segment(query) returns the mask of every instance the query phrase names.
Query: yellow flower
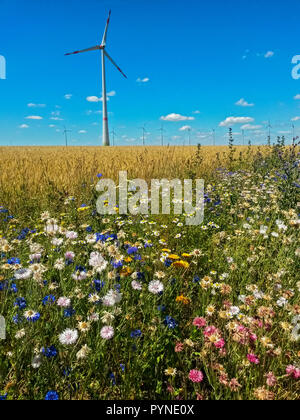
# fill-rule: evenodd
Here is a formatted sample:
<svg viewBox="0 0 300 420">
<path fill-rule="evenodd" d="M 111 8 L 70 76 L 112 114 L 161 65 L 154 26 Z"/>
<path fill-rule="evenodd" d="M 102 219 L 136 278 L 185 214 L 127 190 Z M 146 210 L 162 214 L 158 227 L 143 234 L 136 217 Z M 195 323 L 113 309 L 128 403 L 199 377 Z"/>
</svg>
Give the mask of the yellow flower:
<svg viewBox="0 0 300 420">
<path fill-rule="evenodd" d="M 176 298 L 176 302 L 181 303 L 185 304 L 183 305 L 188 305 L 190 303 L 190 299 L 189 298 L 182 295 L 181 296 L 177 296 Z"/>
<path fill-rule="evenodd" d="M 88 210 L 92 207 L 89 206 L 85 206 L 87 207 L 81 207 L 76 210 L 79 212 L 83 212 Z"/>
<path fill-rule="evenodd" d="M 175 267 L 186 268 L 186 269 L 189 268 L 189 263 L 185 261 L 181 260 L 177 261 L 176 261 L 171 265 Z"/>
<path fill-rule="evenodd" d="M 180 257 L 178 255 L 174 254 L 170 254 L 168 257 L 169 259 L 174 260 L 180 260 Z"/>
<path fill-rule="evenodd" d="M 120 275 L 125 277 L 130 275 L 132 272 L 132 271 L 129 267 L 125 267 L 120 271 Z"/>
</svg>

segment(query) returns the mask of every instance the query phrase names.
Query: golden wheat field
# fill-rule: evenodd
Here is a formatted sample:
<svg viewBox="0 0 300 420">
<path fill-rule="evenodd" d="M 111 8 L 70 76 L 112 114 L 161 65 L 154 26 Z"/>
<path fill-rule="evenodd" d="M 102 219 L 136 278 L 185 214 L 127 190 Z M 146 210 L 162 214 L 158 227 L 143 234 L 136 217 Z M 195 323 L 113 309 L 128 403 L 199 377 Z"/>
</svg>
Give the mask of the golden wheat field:
<svg viewBox="0 0 300 420">
<path fill-rule="evenodd" d="M 182 179 L 186 176 L 191 176 L 191 172 L 198 176 L 204 176 L 226 162 L 230 151 L 227 146 L 201 147 L 201 162 L 197 162 L 197 147 L 178 147 L 116 147 L 112 148 L 92 147 L 0 147 L 0 204 L 9 205 L 14 208 L 21 202 L 38 199 L 41 204 L 50 195 L 54 195 L 57 200 L 56 194 L 63 196 L 74 195 L 78 197 L 82 192 L 82 184 L 91 183 L 100 171 L 104 176 L 117 180 L 119 171 L 128 171 L 128 177 L 132 179 L 138 177 L 146 180 L 165 177 L 171 179 L 177 177 Z M 234 153 L 236 159 L 247 156 L 248 147 L 235 147 Z M 259 148 L 252 147 L 251 154 Z"/>
</svg>

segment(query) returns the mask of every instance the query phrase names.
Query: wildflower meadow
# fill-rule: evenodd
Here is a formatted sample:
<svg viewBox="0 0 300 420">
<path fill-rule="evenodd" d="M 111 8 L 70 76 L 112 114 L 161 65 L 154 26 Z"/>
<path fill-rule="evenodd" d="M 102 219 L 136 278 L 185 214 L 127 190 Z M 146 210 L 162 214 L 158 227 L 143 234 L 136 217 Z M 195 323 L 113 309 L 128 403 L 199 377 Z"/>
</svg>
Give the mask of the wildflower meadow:
<svg viewBox="0 0 300 420">
<path fill-rule="evenodd" d="M 10 187 L 29 163 L 17 156 L 11 180 L 1 173 L 0 232 L 0 314 L 5 322 L 5 339 L 0 339 L 0 399 L 44 400 L 297 400 L 300 395 L 300 318 L 299 169 L 300 159 L 298 145 L 286 146 L 281 138 L 274 146 L 236 148 L 232 140 L 220 153 L 217 147 L 208 153 L 204 148 L 186 148 L 190 154 L 184 157 L 181 149 L 164 149 L 175 158 L 166 162 L 161 171 L 194 180 L 200 175 L 205 181 L 204 220 L 199 226 L 186 226 L 186 214 L 154 215 L 120 215 L 101 215 L 96 212 L 97 192 L 95 186 L 100 179 L 109 177 L 108 167 L 118 167 L 118 159 L 103 158 L 100 149 L 89 168 L 89 178 L 61 180 L 61 171 L 51 178 L 43 160 L 37 160 L 19 186 Z M 151 148 L 136 148 L 134 170 L 143 172 L 145 179 L 153 178 L 155 165 Z M 75 173 L 80 166 L 74 157 L 68 161 L 68 173 Z M 175 160 L 182 163 L 177 174 L 172 164 Z M 30 190 L 39 171 L 42 175 L 39 182 Z"/>
</svg>

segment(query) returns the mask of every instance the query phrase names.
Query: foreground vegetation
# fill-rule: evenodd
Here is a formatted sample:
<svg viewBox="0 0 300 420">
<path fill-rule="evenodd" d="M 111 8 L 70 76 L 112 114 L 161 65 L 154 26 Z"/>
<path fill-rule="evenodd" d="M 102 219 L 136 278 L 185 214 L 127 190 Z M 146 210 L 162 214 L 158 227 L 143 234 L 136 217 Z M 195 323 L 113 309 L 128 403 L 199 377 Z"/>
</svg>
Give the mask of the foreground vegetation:
<svg viewBox="0 0 300 420">
<path fill-rule="evenodd" d="M 163 148 L 136 148 L 106 150 L 80 149 L 7 149 L 1 158 L 0 258 L 0 312 L 7 321 L 7 338 L 0 342 L 0 399 L 260 399 L 299 399 L 299 333 L 300 326 L 299 229 L 299 152 L 297 147 L 285 147 L 280 141 L 276 146 L 265 148 L 234 148 L 231 141 L 229 148 Z M 184 216 L 99 216 L 95 210 L 95 186 L 100 176 L 116 178 L 118 170 L 128 170 L 130 178 L 205 178 L 205 220 L 200 226 L 186 226 Z"/>
</svg>

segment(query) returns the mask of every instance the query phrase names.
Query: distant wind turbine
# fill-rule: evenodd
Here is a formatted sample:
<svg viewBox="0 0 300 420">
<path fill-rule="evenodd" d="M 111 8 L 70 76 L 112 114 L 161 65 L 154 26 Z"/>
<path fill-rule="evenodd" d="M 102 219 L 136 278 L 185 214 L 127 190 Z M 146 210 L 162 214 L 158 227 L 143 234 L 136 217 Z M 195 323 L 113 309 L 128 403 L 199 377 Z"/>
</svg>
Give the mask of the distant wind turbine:
<svg viewBox="0 0 300 420">
<path fill-rule="evenodd" d="M 65 144 L 67 148 L 68 144 L 68 140 L 67 133 L 71 133 L 72 131 L 73 130 L 68 130 L 65 126 L 64 129 L 63 133 L 65 136 Z"/>
<path fill-rule="evenodd" d="M 144 147 L 145 145 L 145 134 L 147 134 L 146 131 L 146 127 L 145 129 L 146 124 L 144 124 L 142 128 L 141 126 L 140 128 L 142 131 L 142 143 Z"/>
<path fill-rule="evenodd" d="M 267 127 L 268 131 L 268 138 L 267 142 L 270 147 L 271 144 L 271 131 L 272 127 L 269 119 Z"/>
<path fill-rule="evenodd" d="M 110 21 L 111 11 L 109 11 L 109 15 L 107 21 L 103 37 L 101 44 L 90 48 L 65 54 L 66 55 L 70 55 L 97 50 L 101 50 L 102 56 L 102 91 L 103 113 L 103 146 L 110 146 L 109 135 L 108 121 L 107 102 L 106 84 L 105 65 L 105 57 L 107 57 L 112 63 L 121 73 L 126 79 L 127 77 L 120 68 L 110 56 L 106 50 L 106 41 L 108 28 Z"/>
</svg>

